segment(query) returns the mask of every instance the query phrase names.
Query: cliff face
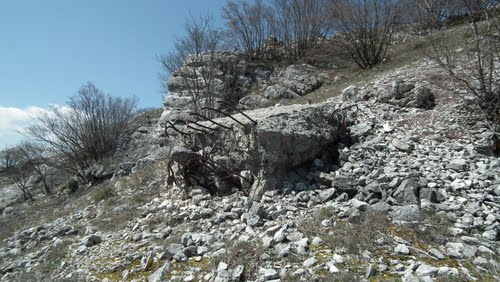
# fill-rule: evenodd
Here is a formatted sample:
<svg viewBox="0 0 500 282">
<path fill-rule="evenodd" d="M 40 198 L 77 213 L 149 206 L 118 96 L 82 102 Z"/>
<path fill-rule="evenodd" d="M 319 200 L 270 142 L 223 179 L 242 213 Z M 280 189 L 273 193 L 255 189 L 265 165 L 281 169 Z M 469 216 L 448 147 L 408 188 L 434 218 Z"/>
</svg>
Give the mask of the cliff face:
<svg viewBox="0 0 500 282">
<path fill-rule="evenodd" d="M 310 65 L 304 64 L 291 65 L 285 66 L 270 62 L 253 63 L 245 61 L 242 55 L 231 53 L 221 53 L 211 55 L 205 55 L 195 59 L 188 60 L 177 72 L 173 73 L 167 84 L 168 88 L 168 94 L 165 98 L 164 103 L 166 110 L 184 108 L 189 107 L 193 99 L 198 97 L 198 93 L 212 93 L 216 98 L 229 101 L 234 105 L 239 105 L 248 109 L 258 108 L 266 104 L 267 100 L 293 99 L 311 93 L 322 85 L 326 78 L 318 69 Z"/>
</svg>

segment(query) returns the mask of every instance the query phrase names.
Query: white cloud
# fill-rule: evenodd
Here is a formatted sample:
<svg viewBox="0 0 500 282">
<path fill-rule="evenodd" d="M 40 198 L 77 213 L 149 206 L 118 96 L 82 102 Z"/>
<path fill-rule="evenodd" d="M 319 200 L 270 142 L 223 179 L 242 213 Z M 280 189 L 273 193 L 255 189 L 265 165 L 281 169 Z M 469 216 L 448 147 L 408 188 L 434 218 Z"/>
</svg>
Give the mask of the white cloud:
<svg viewBox="0 0 500 282">
<path fill-rule="evenodd" d="M 41 116 L 44 113 L 50 112 L 47 109 L 33 106 L 22 109 L 21 108 L 0 106 L 0 149 L 7 145 L 11 145 L 16 143 L 24 137 L 18 132 L 25 128 L 33 123 L 37 117 Z"/>
</svg>

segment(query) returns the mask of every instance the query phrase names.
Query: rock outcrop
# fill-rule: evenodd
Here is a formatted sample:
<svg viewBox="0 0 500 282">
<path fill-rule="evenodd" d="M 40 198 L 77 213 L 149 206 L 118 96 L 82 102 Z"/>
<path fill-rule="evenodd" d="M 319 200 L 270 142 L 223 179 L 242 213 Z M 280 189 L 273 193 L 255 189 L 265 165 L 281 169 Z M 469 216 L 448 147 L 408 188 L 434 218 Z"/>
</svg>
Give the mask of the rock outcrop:
<svg viewBox="0 0 500 282">
<path fill-rule="evenodd" d="M 315 105 L 297 105 L 260 109 L 246 112 L 247 117 L 241 114 L 236 114 L 231 117 L 213 119 L 213 122 L 200 122 L 199 124 L 211 130 L 205 129 L 204 134 L 186 127 L 178 127 L 183 132 L 188 133 L 199 140 L 197 146 L 192 148 L 194 154 L 197 149 L 210 148 L 218 148 L 212 151 L 210 158 L 217 159 L 225 159 L 225 167 L 235 172 L 249 171 L 255 181 L 251 193 L 258 197 L 268 189 L 273 188 L 289 178 L 288 173 L 301 166 L 307 164 L 316 158 L 327 160 L 333 163 L 333 151 L 346 133 L 342 131 L 345 125 L 333 113 L 335 109 L 334 104 L 330 103 Z M 168 129 L 169 133 L 184 139 L 184 136 L 173 129 Z"/>
</svg>

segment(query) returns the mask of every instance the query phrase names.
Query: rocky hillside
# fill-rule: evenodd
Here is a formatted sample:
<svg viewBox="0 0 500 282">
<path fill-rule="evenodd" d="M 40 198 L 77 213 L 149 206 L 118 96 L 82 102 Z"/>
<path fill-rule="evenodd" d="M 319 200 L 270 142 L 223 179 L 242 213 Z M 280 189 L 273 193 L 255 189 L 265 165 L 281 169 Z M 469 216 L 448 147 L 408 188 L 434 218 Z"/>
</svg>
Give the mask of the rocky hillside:
<svg viewBox="0 0 500 282">
<path fill-rule="evenodd" d="M 290 99 L 306 95 L 312 98 L 336 87 L 330 75 L 307 65 L 295 65 L 268 70 L 241 71 L 242 89 L 252 89 L 253 94 L 240 100 L 240 105 L 252 109 L 213 119 L 196 121 L 183 104 L 183 84 L 174 76 L 171 82 L 172 95 L 167 97 L 165 110 L 156 123 L 145 124 L 132 135 L 131 145 L 120 153 L 119 161 L 101 165 L 89 170 L 99 181 L 70 195 L 61 194 L 33 203 L 14 204 L 3 209 L 1 217 L 0 281 L 499 281 L 500 163 L 496 138 L 481 115 L 474 113 L 466 102 L 454 95 L 452 83 L 433 61 L 421 58 L 401 67 L 382 71 L 321 102 L 259 108 L 268 100 Z"/>
</svg>

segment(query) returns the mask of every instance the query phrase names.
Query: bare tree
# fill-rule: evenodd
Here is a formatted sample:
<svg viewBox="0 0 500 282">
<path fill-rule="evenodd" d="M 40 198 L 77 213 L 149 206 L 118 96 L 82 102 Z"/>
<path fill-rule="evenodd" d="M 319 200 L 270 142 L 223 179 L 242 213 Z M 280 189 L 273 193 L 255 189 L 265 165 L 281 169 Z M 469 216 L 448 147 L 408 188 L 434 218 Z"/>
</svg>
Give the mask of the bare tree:
<svg viewBox="0 0 500 282">
<path fill-rule="evenodd" d="M 492 10 L 487 8 L 489 1 L 483 1 L 479 3 L 475 0 L 460 0 L 462 5 L 466 9 L 465 12 L 470 18 L 468 26 L 473 36 L 465 43 L 468 50 L 471 50 L 465 56 L 450 49 L 447 43 L 447 38 L 445 33 L 437 33 L 430 36 L 433 53 L 431 56 L 449 75 L 454 80 L 457 91 L 464 90 L 469 94 L 473 95 L 475 104 L 483 113 L 493 130 L 498 133 L 500 122 L 500 25 L 499 18 L 492 15 Z M 480 23 L 475 19 L 479 12 L 485 20 Z M 459 63 L 462 59 L 467 59 L 467 63 Z"/>
<path fill-rule="evenodd" d="M 42 193 L 47 195 L 52 193 L 52 190 L 47 180 L 47 173 L 46 173 L 48 162 L 49 164 L 49 158 L 46 153 L 47 149 L 43 145 L 32 142 L 25 141 L 16 146 L 16 149 L 19 161 L 23 163 L 25 167 L 29 168 L 33 172 L 39 177 L 42 182 L 43 186 Z"/>
<path fill-rule="evenodd" d="M 30 177 L 32 174 L 32 167 L 25 162 L 21 148 L 19 146 L 15 146 L 8 149 L 10 157 L 12 158 L 12 165 L 6 171 L 9 176 L 15 183 L 18 188 L 22 191 L 24 200 L 28 200 L 34 201 L 33 195 L 30 191 L 29 183 Z"/>
<path fill-rule="evenodd" d="M 12 147 L 5 147 L 4 149 L 0 151 L 0 168 L 3 170 L 7 170 L 11 168 L 15 165 L 15 159 L 13 155 L 13 152 Z"/>
<path fill-rule="evenodd" d="M 430 29 L 438 29 L 442 27 L 446 19 L 451 17 L 456 14 L 456 8 L 459 8 L 456 4 L 457 0 L 411 0 L 411 10 L 416 11 L 417 16 L 414 20 L 419 24 L 418 28 L 421 30 Z"/>
<path fill-rule="evenodd" d="M 160 76 L 164 84 L 165 92 L 168 93 L 169 87 L 168 82 L 172 76 L 175 79 L 180 79 L 185 87 L 183 95 L 188 103 L 195 112 L 212 118 L 215 112 L 206 110 L 203 107 L 216 107 L 216 101 L 223 96 L 227 91 L 225 82 L 218 77 L 226 75 L 219 72 L 223 67 L 218 55 L 222 41 L 221 32 L 214 28 L 212 16 L 202 16 L 188 20 L 184 26 L 184 35 L 175 38 L 174 50 L 166 55 L 161 55 L 157 58 L 162 67 L 162 72 Z"/>
<path fill-rule="evenodd" d="M 443 27 L 447 22 L 456 18 L 460 18 L 467 16 L 471 19 L 478 20 L 474 17 L 484 9 L 488 9 L 492 8 L 500 2 L 497 0 L 471 0 L 466 4 L 461 0 L 411 0 L 411 3 L 404 3 L 411 9 L 417 11 L 418 16 L 415 20 L 419 25 L 419 30 L 438 29 Z"/>
<path fill-rule="evenodd" d="M 274 31 L 277 38 L 284 43 L 287 53 L 288 58 L 294 60 L 301 58 L 321 44 L 325 38 L 332 30 L 332 19 L 328 8 L 332 1 L 328 0 L 273 0 L 274 14 Z"/>
<path fill-rule="evenodd" d="M 358 66 L 364 69 L 371 68 L 383 61 L 386 55 L 388 47 L 391 42 L 393 33 L 397 22 L 398 8 L 398 0 L 388 0 L 384 1 L 376 0 L 338 0 L 332 6 L 332 14 L 335 27 L 342 37 L 341 43 L 349 53 L 351 57 Z"/>
<path fill-rule="evenodd" d="M 59 168 L 76 175 L 85 180 L 84 170 L 94 162 L 112 155 L 120 145 L 132 119 L 137 100 L 136 98 L 127 98 L 113 97 L 102 92 L 90 82 L 81 87 L 77 94 L 71 97 L 66 108 L 52 108 L 51 112 L 43 115 L 37 119 L 37 123 L 26 130 L 26 134 L 34 140 L 48 146 L 59 160 L 53 164 Z"/>
<path fill-rule="evenodd" d="M 250 59 L 263 59 L 266 57 L 269 45 L 266 43 L 273 34 L 273 10 L 261 0 L 256 0 L 252 3 L 241 0 L 229 0 L 223 8 L 222 12 L 222 16 L 226 21 L 227 31 L 225 37 L 229 42 L 229 45 L 234 48 L 243 50 L 247 54 Z"/>
</svg>

